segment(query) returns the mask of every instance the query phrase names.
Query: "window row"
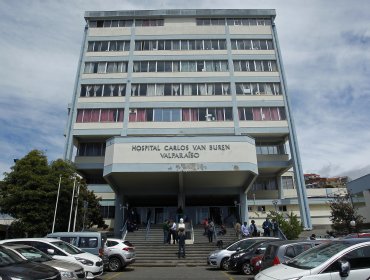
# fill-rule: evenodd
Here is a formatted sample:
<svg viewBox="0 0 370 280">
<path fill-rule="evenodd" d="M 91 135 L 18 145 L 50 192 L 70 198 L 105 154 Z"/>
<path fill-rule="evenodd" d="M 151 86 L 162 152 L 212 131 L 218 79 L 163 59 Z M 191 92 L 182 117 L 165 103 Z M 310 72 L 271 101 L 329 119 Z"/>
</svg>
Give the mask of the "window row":
<svg viewBox="0 0 370 280">
<path fill-rule="evenodd" d="M 261 72 L 276 72 L 277 70 L 277 66 L 276 61 L 264 60 L 234 60 L 234 71 Z"/>
<path fill-rule="evenodd" d="M 114 51 L 129 51 L 130 47 L 130 41 L 125 41 L 122 40 L 118 41 L 89 41 L 88 43 L 88 47 L 87 51 L 90 52 L 95 52 Z"/>
<path fill-rule="evenodd" d="M 219 39 L 210 39 L 208 40 L 144 40 L 135 42 L 135 51 L 142 51 L 151 50 L 149 51 L 158 50 L 226 50 L 226 40 L 222 39 L 218 40 Z"/>
<path fill-rule="evenodd" d="M 129 27 L 133 26 L 133 20 L 98 20 L 96 21 L 89 21 L 89 27 L 96 28 L 101 28 L 120 27 Z M 136 19 L 135 22 L 135 26 L 137 27 L 158 26 L 163 26 L 164 24 L 164 20 L 162 19 L 152 19 L 148 20 L 140 19 Z"/>
<path fill-rule="evenodd" d="M 132 84 L 131 91 L 132 91 L 131 96 L 172 96 L 183 95 L 187 96 L 194 95 L 230 95 L 230 88 L 229 83 L 210 83 L 188 84 L 180 84 L 176 83 L 172 84 Z"/>
<path fill-rule="evenodd" d="M 129 110 L 129 122 L 169 122 L 192 121 L 232 121 L 233 119 L 232 108 L 138 108 Z M 247 107 L 245 108 L 238 108 L 239 120 L 264 121 L 273 121 L 286 120 L 285 111 L 283 107 L 266 107 L 256 108 Z M 123 122 L 123 109 L 78 109 L 76 123 L 102 122 Z"/>
<path fill-rule="evenodd" d="M 265 40 L 245 39 L 234 39 L 236 40 L 231 40 L 231 46 L 232 50 L 272 50 L 274 49 L 272 40 Z"/>
<path fill-rule="evenodd" d="M 286 154 L 285 147 L 283 144 L 279 145 L 271 145 L 261 144 L 257 144 L 256 147 L 256 153 L 262 155 L 281 155 Z"/>
<path fill-rule="evenodd" d="M 138 109 L 130 109 L 129 122 L 187 122 L 210 121 L 233 121 L 232 108 L 166 108 L 140 108 Z"/>
<path fill-rule="evenodd" d="M 77 117 L 76 122 L 79 123 L 103 122 L 123 122 L 123 114 L 124 110 L 122 109 L 113 108 L 111 109 L 78 109 L 77 112 Z"/>
<path fill-rule="evenodd" d="M 81 85 L 81 89 L 80 96 L 83 97 L 100 97 L 105 96 L 103 97 L 116 96 L 125 96 L 126 86 L 125 84 L 106 84 L 102 85 Z"/>
<path fill-rule="evenodd" d="M 123 73 L 127 72 L 127 62 L 126 62 L 120 61 L 122 62 L 85 62 L 84 74 L 85 73 L 89 74 L 92 73 Z"/>
<path fill-rule="evenodd" d="M 263 190 L 277 190 L 278 188 L 278 186 L 276 178 L 257 178 L 255 183 L 254 183 L 252 187 L 252 191 Z"/>
<path fill-rule="evenodd" d="M 103 143 L 99 142 L 96 143 L 94 142 L 90 143 L 80 143 L 78 148 L 77 155 L 80 156 L 104 156 L 105 154 L 105 148 L 106 146 L 104 142 Z"/>
<path fill-rule="evenodd" d="M 286 120 L 285 108 L 283 107 L 240 107 L 239 109 L 238 107 L 239 120 L 244 121 L 275 121 Z"/>
<path fill-rule="evenodd" d="M 257 26 L 271 25 L 271 21 L 270 19 L 260 18 L 227 18 L 226 21 L 229 26 L 237 25 L 250 26 Z M 225 19 L 223 18 L 199 18 L 195 21 L 197 25 L 225 25 Z"/>
<path fill-rule="evenodd" d="M 281 92 L 280 83 L 236 83 L 236 94 L 239 95 L 279 95 L 283 94 Z"/>
<path fill-rule="evenodd" d="M 214 61 L 208 60 L 210 61 L 138 61 L 134 62 L 133 69 L 134 72 L 224 72 L 228 71 L 228 61 Z"/>
</svg>

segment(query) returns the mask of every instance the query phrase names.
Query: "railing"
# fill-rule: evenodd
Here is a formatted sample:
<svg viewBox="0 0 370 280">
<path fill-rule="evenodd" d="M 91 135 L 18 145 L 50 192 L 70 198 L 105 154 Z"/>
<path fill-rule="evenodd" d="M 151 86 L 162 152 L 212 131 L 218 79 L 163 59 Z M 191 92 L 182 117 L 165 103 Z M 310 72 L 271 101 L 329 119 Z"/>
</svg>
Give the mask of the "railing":
<svg viewBox="0 0 370 280">
<path fill-rule="evenodd" d="M 145 236 L 145 240 L 148 240 L 150 231 L 150 227 L 151 221 L 152 220 L 148 219 L 147 223 Z"/>
<path fill-rule="evenodd" d="M 121 230 L 122 234 L 122 240 L 125 240 L 125 238 L 127 234 L 127 219 L 125 223 L 124 224 L 124 225 Z"/>
<path fill-rule="evenodd" d="M 287 240 L 287 238 L 283 232 L 280 228 L 279 226 L 278 229 L 278 236 L 276 236 L 285 240 Z"/>
</svg>

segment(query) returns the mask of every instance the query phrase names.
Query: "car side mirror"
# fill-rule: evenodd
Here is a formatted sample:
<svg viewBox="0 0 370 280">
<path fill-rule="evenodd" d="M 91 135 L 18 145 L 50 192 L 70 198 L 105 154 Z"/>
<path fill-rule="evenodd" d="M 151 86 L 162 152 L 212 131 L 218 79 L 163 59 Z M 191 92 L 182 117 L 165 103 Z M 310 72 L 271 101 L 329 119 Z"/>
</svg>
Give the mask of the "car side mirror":
<svg viewBox="0 0 370 280">
<path fill-rule="evenodd" d="M 340 260 L 339 263 L 339 273 L 341 277 L 348 277 L 350 269 L 350 265 L 348 261 L 346 260 Z"/>
<path fill-rule="evenodd" d="M 55 253 L 54 249 L 47 249 L 47 253 L 51 255 L 54 255 Z"/>
</svg>

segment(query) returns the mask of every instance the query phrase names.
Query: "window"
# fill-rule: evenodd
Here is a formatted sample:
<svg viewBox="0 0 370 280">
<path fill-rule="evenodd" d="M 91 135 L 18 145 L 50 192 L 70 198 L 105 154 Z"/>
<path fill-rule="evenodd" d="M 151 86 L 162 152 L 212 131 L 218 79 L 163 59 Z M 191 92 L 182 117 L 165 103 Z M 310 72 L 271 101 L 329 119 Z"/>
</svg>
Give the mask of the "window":
<svg viewBox="0 0 370 280">
<path fill-rule="evenodd" d="M 131 27 L 133 22 L 132 20 L 99 20 L 97 21 L 89 21 L 88 23 L 90 28 L 102 28 L 119 27 Z"/>
<path fill-rule="evenodd" d="M 220 71 L 224 72 L 228 71 L 228 65 L 227 61 L 149 61 L 135 61 L 133 65 L 133 72 L 180 72 L 178 71 L 185 72 L 220 72 Z M 88 67 L 86 71 L 90 71 Z"/>
<path fill-rule="evenodd" d="M 127 62 L 87 62 L 85 63 L 84 72 L 85 74 L 98 73 L 120 73 L 127 72 Z"/>
<path fill-rule="evenodd" d="M 255 60 L 251 61 L 241 60 L 234 60 L 234 71 L 238 71 L 237 72 L 241 71 L 264 72 L 276 72 L 277 68 L 276 61 Z"/>
<path fill-rule="evenodd" d="M 81 248 L 96 248 L 98 245 L 98 238 L 94 237 L 80 237 L 78 247 Z"/>
<path fill-rule="evenodd" d="M 76 123 L 80 123 L 99 122 L 122 122 L 123 120 L 123 109 L 118 109 L 112 108 L 114 109 L 79 109 L 77 110 L 77 114 Z"/>
<path fill-rule="evenodd" d="M 255 107 L 251 108 L 238 108 L 239 116 L 239 120 L 267 121 L 275 121 L 286 120 L 285 110 L 284 107 L 264 107 L 256 108 L 258 107 Z"/>
<path fill-rule="evenodd" d="M 285 205 L 280 205 L 278 209 L 279 209 L 280 212 L 287 212 L 287 206 Z"/>
<path fill-rule="evenodd" d="M 257 208 L 259 212 L 265 212 L 266 210 L 265 206 L 258 206 L 258 208 Z"/>
<path fill-rule="evenodd" d="M 294 189 L 294 184 L 293 177 L 287 176 L 282 176 L 282 187 L 285 189 Z"/>
</svg>

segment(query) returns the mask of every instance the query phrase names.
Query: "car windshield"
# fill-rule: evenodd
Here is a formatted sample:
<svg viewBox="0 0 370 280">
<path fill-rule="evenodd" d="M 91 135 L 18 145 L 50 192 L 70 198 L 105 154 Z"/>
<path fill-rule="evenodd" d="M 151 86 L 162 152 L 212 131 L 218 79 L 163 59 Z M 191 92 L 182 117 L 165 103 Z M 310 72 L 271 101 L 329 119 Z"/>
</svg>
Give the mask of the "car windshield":
<svg viewBox="0 0 370 280">
<path fill-rule="evenodd" d="M 0 248 L 0 267 L 2 267 L 15 264 L 27 262 L 28 261 L 23 259 L 15 253 L 8 249 L 1 247 Z"/>
<path fill-rule="evenodd" d="M 53 259 L 46 254 L 39 250 L 35 248 L 29 247 L 23 247 L 14 249 L 27 259 L 31 261 L 42 262 L 49 261 Z"/>
<path fill-rule="evenodd" d="M 315 247 L 312 249 L 302 253 L 291 261 L 285 264 L 286 265 L 302 269 L 311 269 L 316 267 L 323 263 L 342 250 L 348 247 L 349 244 L 345 242 L 334 242 L 332 243 L 324 244 L 320 246 Z"/>
<path fill-rule="evenodd" d="M 83 251 L 72 245 L 68 243 L 61 241 L 54 241 L 50 243 L 52 244 L 63 250 L 68 253 L 73 255 L 78 254 L 84 253 Z"/>
<path fill-rule="evenodd" d="M 236 251 L 238 248 L 242 250 L 242 249 L 246 249 L 248 248 L 256 242 L 256 240 L 252 240 L 253 239 L 249 240 L 242 240 L 228 247 L 227 250 L 232 251 Z"/>
</svg>

